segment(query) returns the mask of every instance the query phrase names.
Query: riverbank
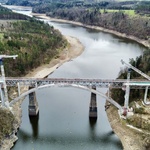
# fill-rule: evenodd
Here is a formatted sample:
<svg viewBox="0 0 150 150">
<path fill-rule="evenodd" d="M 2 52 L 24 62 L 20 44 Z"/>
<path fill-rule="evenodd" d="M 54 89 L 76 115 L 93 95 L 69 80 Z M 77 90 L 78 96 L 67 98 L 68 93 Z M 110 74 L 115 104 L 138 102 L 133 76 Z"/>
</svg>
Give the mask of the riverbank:
<svg viewBox="0 0 150 150">
<path fill-rule="evenodd" d="M 109 121 L 112 128 L 112 129 L 117 136 L 118 136 L 122 143 L 124 149 L 122 150 L 145 150 L 143 143 L 142 135 L 143 134 L 139 132 L 139 131 L 128 127 L 124 121 L 120 119 L 118 112 L 118 111 L 114 106 L 110 106 L 106 111 L 108 118 Z"/>
<path fill-rule="evenodd" d="M 49 20 L 57 22 L 68 23 L 84 27 L 92 29 L 94 29 L 105 32 L 113 34 L 118 36 L 121 37 L 136 41 L 137 42 L 145 46 L 145 47 L 149 47 L 150 49 L 150 41 L 140 39 L 136 37 L 127 35 L 125 33 L 121 33 L 116 31 L 107 29 L 102 27 L 94 26 L 86 25 L 82 23 L 73 21 L 66 20 L 54 18 L 52 18 L 48 16 L 45 15 L 47 14 L 32 13 L 31 14 L 32 16 L 37 17 L 43 19 Z"/>
<path fill-rule="evenodd" d="M 30 73 L 25 76 L 25 77 L 29 77 L 42 78 L 46 77 L 58 68 L 64 63 L 73 59 L 80 55 L 84 50 L 84 48 L 80 41 L 77 39 L 73 37 L 67 36 L 64 37 L 68 40 L 69 46 L 62 51 L 60 52 L 59 57 L 55 59 L 55 57 L 51 62 L 50 60 L 49 64 L 44 64 L 40 66 L 37 68 L 33 69 Z"/>
<path fill-rule="evenodd" d="M 26 77 L 43 78 L 48 76 L 50 74 L 56 69 L 64 63 L 73 59 L 79 56 L 84 51 L 84 47 L 79 40 L 73 37 L 67 36 L 65 36 L 68 42 L 68 47 L 61 51 L 58 58 L 54 59 L 53 60 L 48 63 L 50 64 L 44 64 L 40 66 L 39 67 L 34 69 L 28 74 L 24 77 Z M 18 140 L 18 136 L 17 138 L 16 134 L 21 124 L 21 120 L 22 114 L 21 106 L 23 99 L 22 100 L 18 102 L 13 106 L 12 111 L 14 115 L 16 118 L 16 120 L 14 124 L 14 131 L 10 137 L 6 138 L 3 142 L 3 143 L 0 148 L 0 150 L 10 150 L 14 145 L 14 143 Z M 29 89 L 27 88 L 29 87 L 23 87 L 21 90 L 22 93 Z M 14 93 L 13 96 L 16 97 L 17 95 L 17 93 Z"/>
</svg>

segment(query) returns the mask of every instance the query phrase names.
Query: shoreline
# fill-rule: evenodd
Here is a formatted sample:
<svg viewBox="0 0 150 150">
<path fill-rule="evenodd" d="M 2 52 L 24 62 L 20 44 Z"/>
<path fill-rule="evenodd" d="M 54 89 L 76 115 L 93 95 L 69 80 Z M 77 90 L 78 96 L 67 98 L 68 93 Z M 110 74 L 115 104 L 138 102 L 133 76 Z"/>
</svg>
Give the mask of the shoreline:
<svg viewBox="0 0 150 150">
<path fill-rule="evenodd" d="M 77 38 L 69 36 L 65 36 L 63 35 L 67 40 L 69 45 L 59 53 L 59 58 L 55 59 L 54 58 L 48 63 L 50 64 L 45 64 L 41 65 L 38 67 L 29 72 L 25 77 L 43 78 L 47 77 L 47 76 L 55 71 L 55 70 L 66 62 L 71 60 L 81 55 L 84 50 L 84 46 L 82 44 Z M 3 141 L 3 143 L 0 148 L 0 150 L 8 150 L 12 148 L 17 140 L 18 140 L 18 137 L 16 135 L 18 131 L 21 124 L 22 114 L 21 105 L 24 99 L 23 97 L 22 99 L 15 104 L 12 109 L 13 114 L 16 116 L 16 121 L 14 124 L 14 130 L 12 134 L 11 134 L 9 138 L 5 138 Z M 22 87 L 21 91 L 22 93 L 29 89 L 27 88 L 29 87 Z M 16 94 L 15 92 L 14 96 L 18 96 Z"/>
<path fill-rule="evenodd" d="M 44 78 L 48 76 L 48 75 L 52 73 L 64 63 L 73 59 L 77 57 L 82 54 L 82 53 L 84 50 L 84 46 L 82 44 L 77 38 L 69 36 L 64 36 L 68 42 L 69 44 L 69 46 L 61 51 L 59 54 L 59 56 L 57 59 L 53 58 L 48 64 L 44 64 L 34 69 L 28 73 L 25 77 Z"/>
<path fill-rule="evenodd" d="M 108 119 L 109 122 L 113 132 L 118 136 L 122 144 L 123 148 L 123 150 L 145 150 L 145 149 L 142 142 L 143 141 L 142 136 L 142 134 L 138 131 L 129 127 L 121 120 L 119 116 L 118 111 L 115 107 L 111 105 L 106 111 L 106 112 Z M 113 115 L 112 113 L 113 111 Z"/>
<path fill-rule="evenodd" d="M 43 19 L 52 20 L 50 21 L 58 22 L 67 23 L 76 25 L 84 27 L 91 29 L 93 29 L 104 32 L 113 34 L 120 37 L 129 39 L 139 43 L 140 44 L 141 44 L 146 47 L 150 48 L 150 42 L 146 41 L 148 40 L 143 40 L 136 37 L 129 35 L 124 34 L 126 33 L 122 33 L 112 30 L 97 26 L 86 25 L 82 23 L 68 20 L 53 18 L 52 18 L 48 16 L 46 16 L 46 14 L 35 13 L 31 13 L 32 16 L 37 17 Z"/>
</svg>

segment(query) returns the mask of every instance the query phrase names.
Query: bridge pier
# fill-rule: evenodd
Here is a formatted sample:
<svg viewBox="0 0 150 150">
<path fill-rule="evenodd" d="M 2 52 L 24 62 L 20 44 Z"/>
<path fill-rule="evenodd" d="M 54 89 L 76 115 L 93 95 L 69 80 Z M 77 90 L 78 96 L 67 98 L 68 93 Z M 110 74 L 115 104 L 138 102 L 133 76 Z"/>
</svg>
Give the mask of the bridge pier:
<svg viewBox="0 0 150 150">
<path fill-rule="evenodd" d="M 33 92 L 29 94 L 29 104 L 28 108 L 29 116 L 34 116 L 38 115 L 39 110 L 38 103 L 36 98 L 36 94 L 37 93 Z M 29 90 L 33 88 L 31 87 L 29 87 Z"/>
<path fill-rule="evenodd" d="M 0 85 L 0 93 L 2 106 L 6 106 L 5 105 L 4 92 L 4 91 L 1 84 Z"/>
<path fill-rule="evenodd" d="M 91 97 L 89 109 L 89 119 L 95 119 L 96 121 L 97 117 L 97 108 L 96 95 L 95 93 L 91 93 Z M 92 89 L 96 90 L 96 86 L 93 86 Z"/>
<path fill-rule="evenodd" d="M 144 99 L 144 104 L 146 105 L 150 105 L 150 102 L 148 100 L 147 102 L 147 97 L 149 86 L 146 86 L 145 90 Z"/>
</svg>

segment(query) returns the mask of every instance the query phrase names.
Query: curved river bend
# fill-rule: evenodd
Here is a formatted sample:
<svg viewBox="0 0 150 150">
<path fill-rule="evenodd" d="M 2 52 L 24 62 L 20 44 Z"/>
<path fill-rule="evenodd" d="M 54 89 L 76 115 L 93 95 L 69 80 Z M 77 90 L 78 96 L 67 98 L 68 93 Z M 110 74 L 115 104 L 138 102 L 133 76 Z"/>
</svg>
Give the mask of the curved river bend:
<svg viewBox="0 0 150 150">
<path fill-rule="evenodd" d="M 106 113 L 104 109 L 105 101 L 104 99 L 98 96 L 97 98 L 98 110 L 98 118 L 95 124 L 89 122 L 88 113 L 89 109 L 90 97 L 90 93 L 79 89 L 69 88 L 47 88 L 37 92 L 37 97 L 40 109 L 39 118 L 34 118 L 30 119 L 28 115 L 28 97 L 26 97 L 22 105 L 23 113 L 21 126 L 17 135 L 19 139 L 15 145 L 12 149 L 15 150 L 75 150 L 122 150 L 122 145 L 120 141 L 116 135 L 112 133 L 112 130 L 108 121 Z M 140 55 L 145 48 L 137 43 L 123 38 L 118 37 L 108 33 L 105 33 L 65 23 L 60 23 L 52 22 L 45 20 L 47 22 L 51 25 L 60 30 L 62 34 L 71 36 L 76 37 L 80 40 L 85 47 L 85 51 L 78 57 L 72 61 L 67 62 L 60 67 L 52 74 L 48 77 L 81 78 L 97 78 L 114 79 L 117 77 L 121 67 L 123 67 L 120 61 L 122 59 L 128 63 L 130 58 L 135 58 Z M 107 89 L 97 89 L 106 94 Z M 28 14 L 28 11 L 20 11 L 18 12 Z"/>
</svg>

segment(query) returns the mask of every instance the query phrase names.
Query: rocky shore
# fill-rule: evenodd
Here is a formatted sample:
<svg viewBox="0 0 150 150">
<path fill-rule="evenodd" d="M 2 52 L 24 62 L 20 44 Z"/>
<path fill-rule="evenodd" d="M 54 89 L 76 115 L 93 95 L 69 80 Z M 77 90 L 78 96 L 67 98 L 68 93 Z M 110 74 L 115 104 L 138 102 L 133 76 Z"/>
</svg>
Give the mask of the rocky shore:
<svg viewBox="0 0 150 150">
<path fill-rule="evenodd" d="M 114 133 L 118 136 L 122 143 L 123 147 L 124 150 L 146 150 L 144 146 L 143 145 L 142 133 L 139 131 L 135 129 L 133 129 L 127 126 L 125 122 L 123 121 L 125 120 L 121 120 L 119 116 L 118 111 L 114 106 L 110 106 L 106 111 L 108 118 L 109 121 L 113 131 L 114 131 Z"/>
<path fill-rule="evenodd" d="M 31 77 L 38 78 L 36 77 L 42 78 L 46 77 L 50 74 L 56 69 L 64 63 L 75 58 L 81 54 L 84 50 L 84 48 L 82 44 L 81 44 L 79 40 L 73 37 L 67 36 L 65 36 L 69 44 L 67 48 L 60 52 L 59 56 L 57 59 L 53 59 L 49 64 L 45 64 L 38 67 L 39 68 L 34 69 L 28 74 L 24 77 Z M 10 136 L 10 137 L 5 138 L 3 142 L 1 148 L 0 146 L 0 150 L 10 150 L 14 145 L 14 143 L 18 140 L 18 136 L 17 138 L 16 134 L 21 124 L 21 120 L 22 114 L 21 106 L 23 99 L 22 99 L 13 106 L 12 111 L 16 119 L 15 123 L 14 124 L 14 131 Z M 22 94 L 23 93 L 27 90 L 28 90 L 28 87 L 23 87 L 21 90 Z M 17 96 L 15 92 L 13 96 Z"/>
</svg>

